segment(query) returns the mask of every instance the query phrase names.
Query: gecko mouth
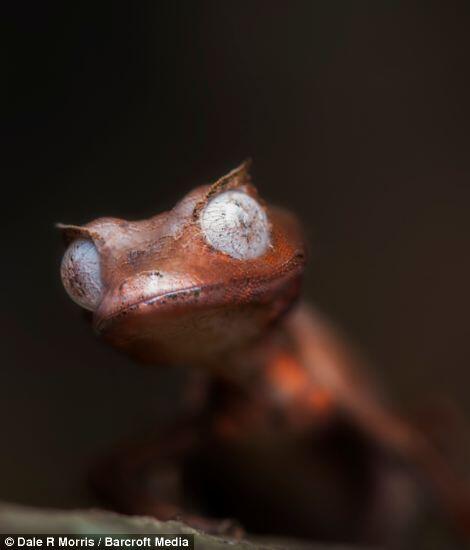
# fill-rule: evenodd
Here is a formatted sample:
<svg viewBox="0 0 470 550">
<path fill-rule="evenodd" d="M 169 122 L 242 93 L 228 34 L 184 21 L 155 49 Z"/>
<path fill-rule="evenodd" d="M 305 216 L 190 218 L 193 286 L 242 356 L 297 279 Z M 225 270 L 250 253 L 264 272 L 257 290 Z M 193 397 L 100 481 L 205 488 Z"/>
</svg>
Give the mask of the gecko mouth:
<svg viewBox="0 0 470 550">
<path fill-rule="evenodd" d="M 140 313 L 144 314 L 146 313 L 150 314 L 157 311 L 161 312 L 173 309 L 185 307 L 197 306 L 201 298 L 202 294 L 208 295 L 215 287 L 205 287 L 204 289 L 200 286 L 191 286 L 185 288 L 162 292 L 136 300 L 125 305 L 120 304 L 120 307 L 115 307 L 110 311 L 100 307 L 96 314 L 95 329 L 100 333 L 106 330 L 108 327 L 117 323 L 130 315 Z"/>
<path fill-rule="evenodd" d="M 158 325 L 160 331 L 163 323 L 185 318 L 189 325 L 192 321 L 191 316 L 204 315 L 205 310 L 219 310 L 219 317 L 223 316 L 221 309 L 232 310 L 250 306 L 256 307 L 263 306 L 268 309 L 270 304 L 280 296 L 282 300 L 287 299 L 291 293 L 288 289 L 297 285 L 302 273 L 305 258 L 303 254 L 298 252 L 269 272 L 248 278 L 238 277 L 223 281 L 201 284 L 201 278 L 184 273 L 161 271 L 146 271 L 125 280 L 105 296 L 94 316 L 94 328 L 99 333 L 119 331 L 125 334 L 128 324 L 139 324 L 139 330 L 146 331 L 146 323 L 154 329 Z M 284 298 L 282 289 L 286 289 Z"/>
<path fill-rule="evenodd" d="M 140 282 L 142 277 L 126 281 L 105 298 L 96 313 L 94 325 L 97 332 L 102 333 L 128 320 L 138 317 L 147 318 L 180 316 L 193 312 L 225 306 L 237 307 L 261 304 L 268 306 L 280 294 L 280 289 L 290 287 L 293 281 L 298 281 L 302 272 L 302 263 L 297 257 L 292 259 L 279 269 L 267 276 L 244 279 L 233 279 L 229 281 L 203 285 L 199 284 L 187 284 L 191 282 L 166 273 L 167 280 L 159 289 L 147 286 L 143 292 Z M 181 283 L 179 289 L 174 282 Z"/>
<path fill-rule="evenodd" d="M 104 339 L 141 362 L 152 364 L 184 364 L 189 361 L 204 364 L 215 361 L 229 351 L 248 344 L 260 335 L 266 326 L 279 318 L 299 294 L 303 263 L 298 260 L 282 264 L 282 269 L 256 277 L 242 277 L 202 285 L 186 275 L 178 277 L 179 286 L 176 286 L 176 275 L 167 277 L 167 285 L 162 278 L 161 289 L 153 288 L 153 292 L 142 293 L 141 288 L 134 279 L 126 281 L 123 293 L 123 284 L 106 294 L 94 316 L 94 328 Z M 141 292 L 129 292 L 138 288 Z"/>
</svg>

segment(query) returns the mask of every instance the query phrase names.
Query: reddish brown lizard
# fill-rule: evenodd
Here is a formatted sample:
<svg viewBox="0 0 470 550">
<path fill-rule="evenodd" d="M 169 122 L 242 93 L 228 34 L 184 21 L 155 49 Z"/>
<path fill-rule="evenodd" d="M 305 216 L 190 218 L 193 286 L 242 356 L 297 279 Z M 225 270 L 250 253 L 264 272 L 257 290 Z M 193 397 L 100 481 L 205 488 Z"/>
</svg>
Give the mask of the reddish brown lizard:
<svg viewBox="0 0 470 550">
<path fill-rule="evenodd" d="M 93 326 L 103 339 L 142 362 L 156 364 L 187 364 L 194 372 L 207 373 L 207 406 L 199 408 L 184 426 L 108 464 L 108 476 L 100 475 L 98 484 L 119 509 L 129 513 L 152 514 L 164 519 L 180 514 L 188 521 L 213 531 L 227 526 L 220 520 L 203 520 L 203 515 L 233 516 L 250 530 L 307 536 L 383 539 L 403 527 L 414 506 L 416 486 L 410 479 L 419 478 L 461 528 L 468 529 L 468 493 L 427 439 L 382 404 L 353 352 L 318 313 L 297 301 L 306 259 L 305 245 L 297 219 L 286 211 L 265 204 L 252 185 L 246 163 L 213 184 L 195 188 L 170 211 L 139 222 L 104 217 L 82 226 L 60 225 L 68 244 L 61 268 L 63 284 L 73 300 L 92 312 Z"/>
</svg>

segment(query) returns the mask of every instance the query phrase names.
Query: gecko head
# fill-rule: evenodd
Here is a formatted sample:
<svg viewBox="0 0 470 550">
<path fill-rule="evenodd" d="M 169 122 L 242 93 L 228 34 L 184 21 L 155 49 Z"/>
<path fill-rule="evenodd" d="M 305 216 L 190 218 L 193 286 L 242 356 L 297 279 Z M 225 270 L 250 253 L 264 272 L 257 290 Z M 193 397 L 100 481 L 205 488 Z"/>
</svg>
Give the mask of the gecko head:
<svg viewBox="0 0 470 550">
<path fill-rule="evenodd" d="M 286 311 L 298 294 L 305 256 L 304 244 L 296 219 L 284 210 L 268 206 L 259 196 L 250 179 L 248 164 L 245 163 L 211 185 L 197 187 L 187 195 L 171 210 L 142 221 L 132 222 L 114 218 L 100 218 L 82 226 L 58 224 L 68 244 L 61 263 L 62 281 L 67 292 L 78 305 L 92 312 L 94 327 L 99 334 L 114 346 L 145 362 L 171 362 L 213 363 L 231 351 L 249 344 Z"/>
</svg>

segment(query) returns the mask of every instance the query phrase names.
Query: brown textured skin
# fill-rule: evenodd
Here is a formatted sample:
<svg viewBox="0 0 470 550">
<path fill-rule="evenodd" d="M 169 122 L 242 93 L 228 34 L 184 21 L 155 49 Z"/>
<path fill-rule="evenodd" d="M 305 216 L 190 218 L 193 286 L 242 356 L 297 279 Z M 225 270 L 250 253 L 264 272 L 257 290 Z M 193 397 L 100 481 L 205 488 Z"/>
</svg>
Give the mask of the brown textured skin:
<svg viewBox="0 0 470 550">
<path fill-rule="evenodd" d="M 198 221 L 200 210 L 211 196 L 227 189 L 237 188 L 259 199 L 246 170 L 246 164 L 213 185 L 199 187 L 189 194 L 170 211 L 143 221 L 133 222 L 110 218 L 100 218 L 82 227 L 60 226 L 68 239 L 80 236 L 92 239 L 100 252 L 105 295 L 94 317 L 94 327 L 113 345 L 128 352 L 142 361 L 153 363 L 214 363 L 226 352 L 239 348 L 257 337 L 289 305 L 299 292 L 305 256 L 304 245 L 296 219 L 280 209 L 270 209 L 272 245 L 262 259 L 241 261 L 212 249 L 203 238 Z M 149 277 L 157 278 L 162 290 L 155 294 L 145 295 L 142 289 Z"/>
<path fill-rule="evenodd" d="M 151 513 L 163 519 L 171 517 L 180 506 L 189 504 L 174 486 L 181 483 L 180 469 L 191 472 L 191 488 L 205 494 L 213 486 L 219 512 L 236 517 L 253 530 L 308 536 L 357 539 L 384 540 L 403 528 L 413 508 L 414 487 L 401 470 L 384 466 L 384 454 L 422 474 L 446 511 L 468 530 L 468 494 L 432 446 L 405 423 L 387 411 L 362 372 L 363 367 L 332 329 L 314 312 L 304 307 L 291 308 L 298 296 L 305 259 L 305 245 L 296 218 L 282 210 L 265 205 L 271 226 L 271 248 L 260 258 L 241 262 L 211 248 L 203 238 L 197 218 L 209 198 L 227 189 L 240 189 L 261 201 L 244 164 L 214 184 L 196 188 L 168 212 L 137 222 L 102 217 L 84 226 L 61 226 L 67 241 L 79 237 L 92 239 L 100 252 L 104 296 L 92 319 L 95 329 L 106 341 L 142 362 L 160 364 L 187 364 L 214 374 L 213 405 L 174 445 L 152 443 L 112 463 L 113 478 L 99 477 L 98 484 L 120 509 L 132 513 Z M 169 494 L 133 484 L 133 478 L 154 472 L 164 464 L 163 488 L 176 479 Z M 391 494 L 386 487 L 392 471 L 398 470 L 402 491 Z M 213 527 L 219 524 L 190 515 L 191 523 Z M 156 281 L 157 292 L 143 292 L 149 278 Z M 336 442 L 346 440 L 345 457 Z M 312 441 L 319 441 L 317 453 L 312 455 Z M 210 501 L 201 507 L 212 514 Z"/>
</svg>

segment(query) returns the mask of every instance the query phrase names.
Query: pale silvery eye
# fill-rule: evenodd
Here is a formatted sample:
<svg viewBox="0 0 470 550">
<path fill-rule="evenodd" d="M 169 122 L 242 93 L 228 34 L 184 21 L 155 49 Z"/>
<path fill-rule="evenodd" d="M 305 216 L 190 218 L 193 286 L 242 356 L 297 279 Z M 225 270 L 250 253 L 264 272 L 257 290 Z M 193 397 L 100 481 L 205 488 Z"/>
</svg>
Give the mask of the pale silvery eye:
<svg viewBox="0 0 470 550">
<path fill-rule="evenodd" d="M 75 302 L 82 307 L 91 311 L 95 310 L 101 299 L 102 289 L 100 262 L 99 254 L 94 244 L 91 240 L 83 239 L 77 239 L 70 244 L 63 257 L 61 265 L 61 278 L 66 291 Z"/>
<path fill-rule="evenodd" d="M 265 253 L 270 244 L 270 238 L 269 221 L 264 210 L 255 199 L 245 193 L 235 190 L 230 190 L 215 196 L 205 207 L 201 214 L 200 223 L 205 238 L 212 247 L 234 258 L 246 260 L 256 258 Z"/>
</svg>

